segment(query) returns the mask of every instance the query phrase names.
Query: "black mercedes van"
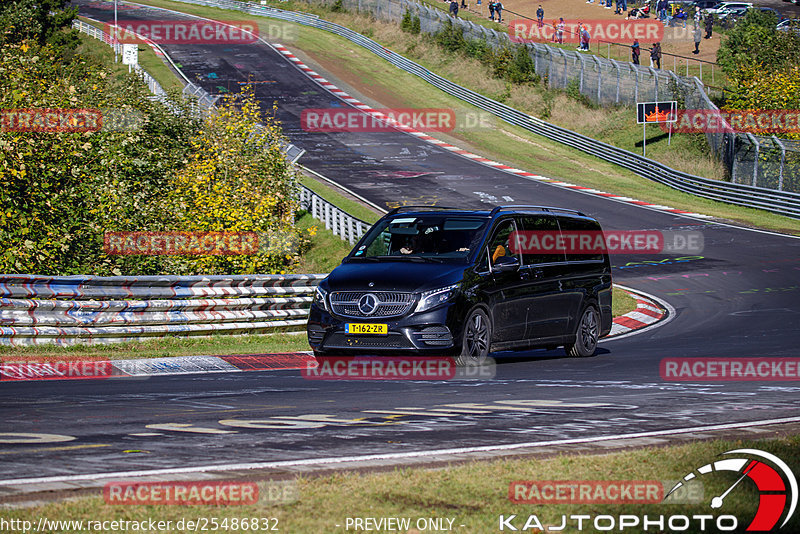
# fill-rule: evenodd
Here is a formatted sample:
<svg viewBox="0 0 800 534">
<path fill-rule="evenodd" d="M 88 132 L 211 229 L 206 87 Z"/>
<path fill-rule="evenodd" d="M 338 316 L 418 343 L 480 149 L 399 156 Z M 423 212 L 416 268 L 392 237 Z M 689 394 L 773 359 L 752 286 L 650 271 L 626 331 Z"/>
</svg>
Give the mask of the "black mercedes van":
<svg viewBox="0 0 800 534">
<path fill-rule="evenodd" d="M 520 245 L 526 235 L 546 235 L 552 237 L 585 232 L 596 235 L 602 229 L 596 220 L 572 209 L 529 206 L 498 206 L 490 211 L 408 206 L 392 210 L 372 226 L 338 267 L 317 286 L 307 325 L 308 342 L 317 356 L 336 355 L 397 354 L 454 356 L 459 364 L 483 363 L 490 351 L 564 346 L 570 356 L 593 356 L 599 338 L 609 333 L 612 322 L 612 281 L 610 260 L 605 247 L 584 254 L 564 249 L 554 250 L 534 249 Z"/>
</svg>

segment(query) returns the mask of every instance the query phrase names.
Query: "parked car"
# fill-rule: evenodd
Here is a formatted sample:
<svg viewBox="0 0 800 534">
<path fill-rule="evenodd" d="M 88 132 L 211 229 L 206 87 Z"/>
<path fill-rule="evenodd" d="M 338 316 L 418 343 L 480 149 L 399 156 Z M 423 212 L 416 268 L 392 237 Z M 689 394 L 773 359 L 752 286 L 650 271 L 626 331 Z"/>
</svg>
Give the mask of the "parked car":
<svg viewBox="0 0 800 534">
<path fill-rule="evenodd" d="M 698 10 L 703 13 L 712 8 L 713 8 L 719 4 L 718 0 L 697 0 L 691 4 L 695 11 Z"/>
<path fill-rule="evenodd" d="M 777 22 L 779 23 L 787 19 L 780 12 L 775 9 L 767 7 L 757 7 L 760 11 L 773 14 L 776 18 Z"/>
<path fill-rule="evenodd" d="M 344 260 L 316 289 L 307 324 L 308 341 L 316 356 L 372 354 L 398 354 L 455 356 L 457 364 L 481 363 L 492 350 L 564 347 L 570 356 L 589 356 L 594 354 L 598 340 L 611 329 L 611 268 L 607 250 L 578 255 L 555 251 L 545 253 L 520 246 L 517 232 L 545 232 L 560 237 L 562 232 L 602 232 L 598 221 L 572 209 L 528 206 L 506 206 L 477 211 L 448 208 L 405 207 L 393 210 L 374 224 Z"/>
<path fill-rule="evenodd" d="M 707 14 L 714 14 L 719 19 L 724 19 L 733 13 L 743 13 L 748 9 L 753 7 L 753 3 L 745 2 L 721 2 L 713 7 L 705 9 L 702 13 Z"/>
<path fill-rule="evenodd" d="M 800 34 L 800 19 L 786 19 L 780 22 L 779 22 L 776 28 L 779 31 L 793 31 Z"/>
</svg>

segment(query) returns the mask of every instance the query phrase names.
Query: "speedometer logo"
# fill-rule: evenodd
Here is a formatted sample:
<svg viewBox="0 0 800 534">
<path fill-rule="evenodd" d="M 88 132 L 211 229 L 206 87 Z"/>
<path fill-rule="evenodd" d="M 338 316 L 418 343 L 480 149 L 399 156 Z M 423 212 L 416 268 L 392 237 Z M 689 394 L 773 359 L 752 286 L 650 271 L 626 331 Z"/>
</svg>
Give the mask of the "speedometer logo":
<svg viewBox="0 0 800 534">
<path fill-rule="evenodd" d="M 685 476 L 667 494 L 664 499 L 691 480 L 717 472 L 733 472 L 741 474 L 737 480 L 720 494 L 713 496 L 709 504 L 712 509 L 716 510 L 724 507 L 726 498 L 748 478 L 758 488 L 759 502 L 757 512 L 745 531 L 768 531 L 785 526 L 796 511 L 798 496 L 798 486 L 796 478 L 784 461 L 769 453 L 754 449 L 735 449 L 722 454 L 738 457 L 723 459 L 701 466 Z"/>
</svg>

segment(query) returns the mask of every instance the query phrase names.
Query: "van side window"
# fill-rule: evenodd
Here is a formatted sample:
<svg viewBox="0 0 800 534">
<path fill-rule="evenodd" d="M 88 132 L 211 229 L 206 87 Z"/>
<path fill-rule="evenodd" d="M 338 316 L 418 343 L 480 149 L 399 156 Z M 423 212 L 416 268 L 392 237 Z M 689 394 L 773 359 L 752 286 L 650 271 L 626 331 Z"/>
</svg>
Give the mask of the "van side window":
<svg viewBox="0 0 800 534">
<path fill-rule="evenodd" d="M 591 243 L 596 244 L 598 239 L 602 236 L 602 230 L 599 224 L 595 221 L 589 219 L 562 217 L 558 217 L 558 221 L 560 225 L 562 233 L 566 233 L 584 235 L 588 234 L 591 239 Z M 604 261 L 604 256 L 603 251 L 591 249 L 591 253 L 583 254 L 568 253 L 566 257 L 568 261 Z M 603 248 L 605 247 L 604 242 L 600 239 Z"/>
<path fill-rule="evenodd" d="M 529 265 L 545 263 L 561 262 L 565 261 L 564 250 L 558 248 L 557 239 L 560 235 L 559 225 L 555 217 L 544 215 L 523 215 L 521 219 L 522 227 L 517 235 L 517 246 L 520 250 L 522 255 L 522 265 Z"/>
<path fill-rule="evenodd" d="M 509 256 L 516 255 L 511 243 L 511 237 L 515 232 L 517 228 L 514 220 L 509 219 L 500 223 L 497 227 L 492 238 L 489 242 L 488 250 L 489 260 L 493 266 L 498 257 Z"/>
</svg>

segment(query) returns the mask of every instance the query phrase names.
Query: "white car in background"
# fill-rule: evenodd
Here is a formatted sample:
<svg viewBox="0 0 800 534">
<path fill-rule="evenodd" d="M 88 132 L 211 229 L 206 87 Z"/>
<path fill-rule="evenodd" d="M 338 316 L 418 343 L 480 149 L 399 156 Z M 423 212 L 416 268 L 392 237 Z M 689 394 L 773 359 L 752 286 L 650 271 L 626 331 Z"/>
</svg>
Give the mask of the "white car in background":
<svg viewBox="0 0 800 534">
<path fill-rule="evenodd" d="M 719 19 L 724 19 L 731 15 L 737 16 L 742 14 L 748 9 L 752 8 L 754 4 L 749 2 L 722 2 L 711 8 L 702 11 L 706 14 L 712 14 Z"/>
<path fill-rule="evenodd" d="M 777 25 L 776 29 L 780 31 L 793 31 L 796 33 L 800 34 L 800 19 L 786 19 L 781 22 Z"/>
</svg>

